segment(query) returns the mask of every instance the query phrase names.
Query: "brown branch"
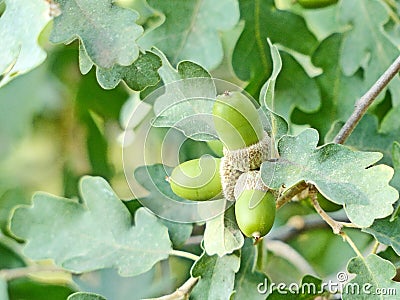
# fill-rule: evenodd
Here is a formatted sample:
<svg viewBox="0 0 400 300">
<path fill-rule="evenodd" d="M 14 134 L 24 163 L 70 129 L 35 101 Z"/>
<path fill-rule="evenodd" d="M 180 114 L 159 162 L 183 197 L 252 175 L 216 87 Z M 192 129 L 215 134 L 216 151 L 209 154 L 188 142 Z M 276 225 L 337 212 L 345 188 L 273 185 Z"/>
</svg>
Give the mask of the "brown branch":
<svg viewBox="0 0 400 300">
<path fill-rule="evenodd" d="M 343 144 L 350 135 L 363 116 L 367 111 L 369 107 L 380 93 L 398 73 L 400 69 L 400 55 L 385 72 L 381 76 L 374 84 L 357 102 L 354 110 L 352 114 L 349 118 L 336 136 L 334 142 L 339 144 Z"/>
<path fill-rule="evenodd" d="M 283 194 L 277 199 L 276 204 L 276 208 L 278 209 L 288 202 L 294 197 L 307 188 L 308 188 L 308 184 L 306 182 L 302 181 L 299 183 L 298 183 L 290 188 Z"/>
<path fill-rule="evenodd" d="M 8 281 L 11 280 L 18 278 L 27 276 L 33 273 L 47 272 L 68 273 L 70 273 L 64 269 L 61 268 L 54 265 L 31 265 L 33 266 L 29 266 L 20 268 L 8 269 L 4 269 L 0 271 L 0 277 L 1 277 Z"/>
<path fill-rule="evenodd" d="M 158 298 L 144 299 L 145 300 L 185 300 L 189 299 L 189 295 L 192 290 L 197 283 L 199 278 L 195 278 L 191 277 L 180 287 L 174 292 L 171 294 L 163 296 Z"/>
</svg>

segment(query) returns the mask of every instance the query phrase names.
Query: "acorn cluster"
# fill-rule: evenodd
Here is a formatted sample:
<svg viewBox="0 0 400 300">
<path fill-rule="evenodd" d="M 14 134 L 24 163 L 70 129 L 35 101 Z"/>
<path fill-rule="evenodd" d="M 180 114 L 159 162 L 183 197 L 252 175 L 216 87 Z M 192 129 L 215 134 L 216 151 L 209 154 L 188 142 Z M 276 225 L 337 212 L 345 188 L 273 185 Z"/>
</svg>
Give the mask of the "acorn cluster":
<svg viewBox="0 0 400 300">
<path fill-rule="evenodd" d="M 173 192 L 182 198 L 199 201 L 221 198 L 222 194 L 229 201 L 234 201 L 236 220 L 239 227 L 245 236 L 254 238 L 257 240 L 268 233 L 272 227 L 275 217 L 275 194 L 266 187 L 262 182 L 259 170 L 261 163 L 270 157 L 270 137 L 264 130 L 258 111 L 249 98 L 239 92 L 226 92 L 217 97 L 213 107 L 213 118 L 216 131 L 223 146 L 223 155 L 221 159 L 208 156 L 182 163 L 173 170 L 169 180 Z M 215 141 L 212 146 L 216 146 Z"/>
</svg>

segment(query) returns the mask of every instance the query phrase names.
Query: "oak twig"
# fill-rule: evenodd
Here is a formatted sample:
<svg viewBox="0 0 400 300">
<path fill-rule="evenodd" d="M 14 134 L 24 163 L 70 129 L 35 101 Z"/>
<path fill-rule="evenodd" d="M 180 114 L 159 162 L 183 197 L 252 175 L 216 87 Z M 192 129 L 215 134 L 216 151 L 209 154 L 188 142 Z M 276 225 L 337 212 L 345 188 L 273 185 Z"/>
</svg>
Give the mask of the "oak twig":
<svg viewBox="0 0 400 300">
<path fill-rule="evenodd" d="M 184 300 L 189 299 L 189 295 L 192 290 L 198 281 L 198 278 L 195 278 L 191 277 L 180 287 L 174 292 L 171 294 L 163 296 L 158 298 L 144 299 L 145 300 Z"/>
<path fill-rule="evenodd" d="M 54 265 L 32 265 L 32 266 L 10 269 L 6 269 L 0 270 L 0 277 L 8 281 L 11 280 L 30 275 L 34 273 L 49 272 L 66 273 L 71 274 L 66 270 L 61 268 Z"/>
<path fill-rule="evenodd" d="M 350 135 L 362 117 L 367 111 L 369 107 L 380 93 L 398 73 L 400 70 L 400 55 L 385 72 L 381 76 L 363 96 L 359 99 L 355 105 L 355 108 L 352 114 L 349 118 L 336 136 L 334 142 L 339 144 L 343 144 Z"/>
<path fill-rule="evenodd" d="M 295 196 L 307 188 L 308 188 L 308 184 L 306 182 L 302 181 L 301 182 L 295 185 L 290 188 L 283 194 L 277 199 L 276 204 L 276 208 L 278 209 L 288 202 Z"/>
</svg>

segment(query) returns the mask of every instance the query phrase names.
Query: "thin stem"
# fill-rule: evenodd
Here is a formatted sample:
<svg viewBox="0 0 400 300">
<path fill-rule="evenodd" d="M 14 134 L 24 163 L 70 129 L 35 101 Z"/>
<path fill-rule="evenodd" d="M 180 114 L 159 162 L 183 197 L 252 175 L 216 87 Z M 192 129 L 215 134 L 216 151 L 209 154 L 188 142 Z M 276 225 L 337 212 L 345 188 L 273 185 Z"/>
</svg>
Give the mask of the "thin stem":
<svg viewBox="0 0 400 300">
<path fill-rule="evenodd" d="M 198 278 L 195 278 L 191 277 L 180 287 L 174 292 L 171 294 L 163 296 L 158 298 L 144 299 L 145 300 L 185 300 L 189 298 L 189 295 L 192 290 L 198 281 Z"/>
<path fill-rule="evenodd" d="M 189 259 L 195 261 L 197 261 L 200 257 L 192 253 L 178 250 L 172 250 L 168 253 L 171 255 L 172 255 Z"/>
<path fill-rule="evenodd" d="M 313 187 L 314 188 L 310 188 L 309 194 L 313 205 L 315 209 L 317 212 L 321 217 L 332 229 L 334 233 L 335 234 L 340 234 L 342 229 L 343 225 L 333 219 L 321 208 L 317 199 L 317 192 L 315 188 Z"/>
<path fill-rule="evenodd" d="M 362 257 L 363 257 L 362 253 L 359 250 L 353 241 L 345 232 L 342 231 L 339 233 L 346 242 L 350 245 L 353 250 L 357 255 L 357 256 Z"/>
<path fill-rule="evenodd" d="M 14 279 L 27 276 L 33 273 L 47 272 L 68 273 L 70 272 L 66 271 L 66 270 L 53 265 L 31 265 L 33 266 L 29 266 L 20 268 L 8 269 L 4 269 L 0 271 L 0 277 L 1 277 L 8 281 Z"/>
<path fill-rule="evenodd" d="M 308 184 L 303 181 L 295 185 L 290 188 L 283 194 L 277 199 L 276 204 L 276 208 L 278 209 L 288 202 L 295 196 L 307 188 L 308 188 Z"/>
<path fill-rule="evenodd" d="M 376 254 L 379 246 L 380 244 L 377 240 L 374 244 L 374 245 L 371 251 L 372 254 Z"/>
<path fill-rule="evenodd" d="M 335 138 L 334 142 L 339 144 L 343 144 L 350 135 L 356 126 L 368 109 L 375 99 L 380 93 L 398 73 L 400 69 L 400 55 L 385 72 L 381 76 L 373 85 L 356 103 L 354 111 Z"/>
</svg>

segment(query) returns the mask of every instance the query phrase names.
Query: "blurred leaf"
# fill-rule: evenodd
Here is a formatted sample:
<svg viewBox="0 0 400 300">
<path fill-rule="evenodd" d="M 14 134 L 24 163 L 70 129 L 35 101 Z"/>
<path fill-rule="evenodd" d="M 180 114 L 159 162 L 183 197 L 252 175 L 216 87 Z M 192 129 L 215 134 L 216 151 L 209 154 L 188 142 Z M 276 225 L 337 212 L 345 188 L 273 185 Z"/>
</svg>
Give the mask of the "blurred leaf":
<svg viewBox="0 0 400 300">
<path fill-rule="evenodd" d="M 2 239 L 1 241 L 0 239 L 0 258 L 1 256 L 0 265 L 0 270 L 3 269 L 9 269 L 18 268 L 26 266 L 26 264 L 23 258 L 18 254 Z"/>
<path fill-rule="evenodd" d="M 138 17 L 137 13 L 131 10 L 118 7 L 110 0 L 91 1 L 83 0 L 54 0 L 60 7 L 61 14 L 54 19 L 54 23 L 50 38 L 53 43 L 69 43 L 78 38 L 80 39 L 82 46 L 95 65 L 104 68 L 109 68 L 116 64 L 127 66 L 133 63 L 137 58 L 139 54 L 139 50 L 135 40 L 143 33 L 143 28 L 135 23 Z"/>
<path fill-rule="evenodd" d="M 268 161 L 263 163 L 261 167 L 262 179 L 267 186 L 276 189 L 280 188 L 283 184 L 288 188 L 303 180 L 314 184 L 323 196 L 335 203 L 344 205 L 345 210 L 351 221 L 358 226 L 367 227 L 371 225 L 375 219 L 388 216 L 393 210 L 392 204 L 398 199 L 398 192 L 388 184 L 393 175 L 393 169 L 385 165 L 371 166 L 381 158 L 383 154 L 371 152 L 360 152 L 352 151 L 346 147 L 338 144 L 328 144 L 316 149 L 318 142 L 318 132 L 313 129 L 307 129 L 297 136 L 284 136 L 278 143 L 280 158 L 274 162 Z M 374 199 L 382 199 L 378 202 Z"/>
<path fill-rule="evenodd" d="M 165 1 L 161 0 L 148 0 L 149 5 L 155 9 L 161 11 L 164 15 L 161 25 L 145 34 L 140 40 L 140 45 L 147 49 L 153 46 L 155 46 L 165 53 L 174 66 L 181 60 L 191 60 L 203 66 L 207 69 L 213 69 L 221 63 L 223 56 L 223 51 L 219 31 L 229 30 L 238 22 L 239 16 L 239 10 L 236 0 L 221 0 L 217 4 L 211 0 L 182 1 L 176 0 Z"/>
<path fill-rule="evenodd" d="M 46 59 L 46 53 L 38 44 L 38 37 L 44 28 L 51 19 L 49 9 L 49 5 L 46 1 L 40 0 L 33 0 L 29 1 L 19 0 L 5 0 L 6 9 L 0 20 L 0 87 L 7 83 L 14 77 L 27 72 L 41 64 Z"/>
<path fill-rule="evenodd" d="M 308 300 L 320 299 L 317 297 L 326 294 L 330 294 L 327 292 L 321 292 L 322 280 L 311 275 L 307 275 L 303 277 L 299 286 L 299 292 L 293 293 L 292 290 L 284 289 L 284 291 L 275 289 L 272 294 L 267 297 L 268 300 L 281 299 L 286 299 L 289 297 L 295 297 L 295 299 Z"/>
<path fill-rule="evenodd" d="M 386 164 L 391 165 L 393 164 L 391 156 L 393 140 L 400 142 L 400 126 L 395 130 L 390 131 L 390 132 L 382 130 L 384 123 L 393 125 L 396 123 L 395 118 L 396 114 L 391 114 L 390 120 L 387 118 L 388 114 L 384 120 L 380 128 L 379 128 L 377 116 L 366 114 L 363 117 L 348 139 L 346 140 L 345 145 L 361 151 L 375 151 L 380 152 L 384 155 L 380 162 Z M 325 136 L 325 141 L 332 141 L 344 123 L 342 122 L 336 122 L 331 128 L 330 132 Z"/>
<path fill-rule="evenodd" d="M 232 254 L 221 257 L 216 255 L 208 256 L 205 252 L 193 266 L 191 272 L 192 277 L 201 277 L 199 281 L 194 288 L 191 294 L 191 299 L 195 300 L 222 299 L 228 299 L 232 293 L 234 288 L 235 275 L 238 271 L 240 266 L 240 257 L 239 252 L 235 252 Z"/>
<path fill-rule="evenodd" d="M 23 300 L 21 299 L 38 300 L 48 299 L 55 300 L 63 300 L 67 299 L 68 295 L 75 292 L 75 290 L 68 286 L 62 285 L 49 284 L 40 282 L 27 278 L 18 278 L 20 279 L 15 279 L 8 282 L 8 286 L 9 300 Z"/>
<path fill-rule="evenodd" d="M 47 66 L 43 65 L 33 71 L 18 78 L 0 89 L 0 161 L 10 151 L 21 138 L 31 131 L 32 122 L 35 116 L 41 112 L 45 107 L 51 110 L 59 105 L 60 95 L 60 88 L 59 84 L 52 75 L 47 72 Z"/>
<path fill-rule="evenodd" d="M 231 253 L 235 250 L 239 249 L 243 246 L 244 240 L 243 235 L 237 225 L 234 212 L 234 208 L 232 205 L 228 210 L 214 218 L 206 221 L 206 226 L 204 234 L 204 248 L 206 252 L 209 256 L 216 254 L 220 257 Z"/>
<path fill-rule="evenodd" d="M 0 196 L 0 229 L 5 233 L 9 232 L 8 231 L 7 226 L 10 215 L 10 213 L 15 206 L 19 204 L 28 204 L 29 202 L 25 194 L 22 190 L 21 188 L 14 188 L 16 189 L 11 189 L 6 191 L 3 195 Z"/>
<path fill-rule="evenodd" d="M 317 129 L 323 138 L 330 128 L 331 124 L 337 120 L 346 121 L 353 111 L 355 102 L 364 93 L 364 87 L 361 76 L 357 73 L 351 76 L 347 76 L 343 74 L 339 62 L 339 58 L 342 41 L 342 34 L 333 34 L 326 39 L 321 43 L 313 54 L 312 61 L 315 66 L 322 68 L 324 72 L 316 78 L 317 83 L 320 89 L 322 101 L 320 109 L 314 113 L 306 113 L 296 109 L 290 118 L 297 124 L 308 124 L 312 127 Z"/>
<path fill-rule="evenodd" d="M 157 219 L 143 208 L 137 210 L 135 217 L 135 226 L 131 226 L 132 219 L 129 212 L 117 197 L 104 179 L 97 177 L 84 177 L 81 181 L 80 188 L 83 204 L 78 203 L 75 201 L 42 193 L 35 194 L 33 198 L 33 206 L 21 206 L 15 210 L 11 222 L 11 229 L 13 233 L 27 241 L 23 252 L 32 259 L 41 259 L 52 258 L 59 265 L 73 272 L 82 272 L 109 267 L 117 268 L 122 276 L 133 276 L 149 270 L 157 261 L 167 258 L 171 248 L 166 227 L 159 223 Z"/>
<path fill-rule="evenodd" d="M 257 288 L 260 283 L 265 283 L 266 279 L 269 283 L 269 279 L 265 275 L 255 270 L 255 266 L 257 259 L 257 248 L 253 245 L 253 241 L 250 239 L 246 239 L 243 246 L 241 250 L 241 257 L 240 268 L 238 272 L 235 277 L 234 291 L 231 299 L 253 299 L 251 300 L 265 299 L 266 294 L 261 294 Z"/>
<path fill-rule="evenodd" d="M 161 66 L 161 60 L 157 55 L 151 52 L 146 52 L 144 53 L 140 53 L 138 58 L 133 64 L 126 66 L 115 65 L 109 69 L 99 68 L 97 70 L 97 78 L 100 85 L 105 89 L 114 89 L 122 79 L 123 79 L 132 90 L 139 91 L 143 90 L 147 87 L 156 85 L 160 79 L 157 71 Z"/>
<path fill-rule="evenodd" d="M 348 282 L 344 287 L 343 296 L 342 294 L 344 300 L 351 299 L 388 299 L 385 295 L 376 294 L 376 291 L 381 290 L 381 291 L 390 289 L 394 289 L 394 295 L 398 295 L 400 292 L 400 283 L 391 280 L 396 274 L 396 269 L 390 262 L 385 260 L 374 254 L 371 254 L 367 257 L 355 257 L 349 261 L 347 268 L 348 272 L 356 275 L 356 277 Z M 352 285 L 357 292 L 357 285 L 358 287 L 359 293 L 352 292 Z M 367 283 L 369 288 L 366 291 L 365 288 Z"/>
<path fill-rule="evenodd" d="M 105 300 L 107 299 L 102 296 L 97 294 L 91 293 L 82 292 L 79 292 L 72 294 L 66 299 L 69 300 Z"/>
<path fill-rule="evenodd" d="M 364 78 L 366 86 L 371 86 L 397 57 L 399 52 L 397 47 L 392 43 L 383 29 L 383 25 L 389 21 L 389 11 L 381 1 L 371 0 L 357 0 L 355 1 L 342 1 L 338 15 L 341 23 L 350 27 L 350 30 L 346 32 L 341 51 L 340 64 L 345 75 L 350 76 L 354 74 L 361 66 L 364 70 Z M 400 78 L 397 76 L 390 82 L 389 87 L 394 105 L 400 104 Z"/>
<path fill-rule="evenodd" d="M 171 127 L 182 131 L 185 136 L 197 140 L 206 140 L 215 139 L 216 135 L 212 118 L 212 109 L 216 95 L 214 83 L 210 78 L 210 74 L 200 66 L 190 61 L 181 61 L 177 66 L 176 70 L 171 66 L 163 54 L 158 51 L 164 65 L 159 69 L 159 73 L 165 85 L 165 92 L 157 97 L 154 107 L 154 111 L 156 115 L 151 124 L 156 127 Z"/>
<path fill-rule="evenodd" d="M 267 38 L 271 39 L 272 43 L 277 43 L 301 53 L 306 54 L 310 54 L 317 45 L 317 41 L 313 34 L 309 31 L 303 18 L 290 12 L 277 9 L 274 5 L 274 0 L 255 1 L 239 0 L 241 19 L 245 21 L 245 27 L 237 43 L 233 53 L 232 63 L 235 71 L 239 78 L 245 81 L 250 81 L 249 85 L 246 89 L 253 97 L 257 97 L 262 86 L 270 75 L 272 66 L 269 47 L 267 43 Z M 293 84 L 293 77 L 300 81 L 303 79 L 298 76 L 307 75 L 299 73 L 292 75 L 290 82 Z M 280 85 L 277 81 L 277 90 L 284 90 Z M 287 67 L 284 61 L 282 72 Z M 279 110 L 275 111 L 279 113 L 283 113 Z"/>
<path fill-rule="evenodd" d="M 7 286 L 7 281 L 1 277 L 0 278 L 0 299 L 5 300 L 9 300 Z"/>
<path fill-rule="evenodd" d="M 337 235 L 333 235 L 331 228 L 324 228 L 322 229 L 315 229 L 306 231 L 290 241 L 290 245 L 306 259 L 317 273 L 324 278 L 343 270 L 345 268 L 346 262 L 354 256 L 354 250 L 346 243 L 344 243 L 342 237 Z M 348 229 L 346 232 L 354 242 L 360 251 L 367 251 L 371 245 L 372 238 L 369 234 L 364 233 L 357 229 Z M 289 277 L 289 273 L 284 270 L 279 270 L 276 268 L 270 268 L 271 272 L 276 272 L 280 271 L 282 278 Z M 335 256 L 335 260 L 331 258 Z"/>
<path fill-rule="evenodd" d="M 378 242 L 382 243 L 382 244 L 390 246 L 395 250 L 398 255 L 400 255 L 400 218 L 395 218 L 392 222 L 389 216 L 387 218 L 376 220 L 371 227 L 362 229 L 363 231 L 368 233 L 374 236 Z"/>
</svg>

